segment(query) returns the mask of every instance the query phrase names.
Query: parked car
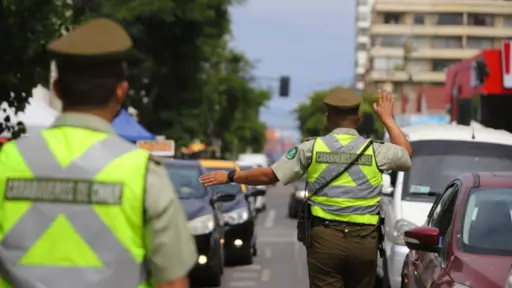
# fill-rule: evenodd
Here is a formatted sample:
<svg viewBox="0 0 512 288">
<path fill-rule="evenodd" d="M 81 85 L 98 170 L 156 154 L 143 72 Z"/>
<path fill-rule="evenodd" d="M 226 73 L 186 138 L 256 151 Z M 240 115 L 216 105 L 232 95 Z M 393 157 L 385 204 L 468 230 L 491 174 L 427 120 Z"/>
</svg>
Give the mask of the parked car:
<svg viewBox="0 0 512 288">
<path fill-rule="evenodd" d="M 388 175 L 384 175 L 383 197 L 381 203 L 385 215 L 384 240 L 385 258 L 379 258 L 377 273 L 386 287 L 398 288 L 401 284 L 401 273 L 404 259 L 409 250 L 406 246 L 403 237 L 405 231 L 412 227 L 423 224 L 436 197 L 452 179 L 463 173 L 471 173 L 485 171 L 512 171 L 512 134 L 504 131 L 487 128 L 477 128 L 453 124 L 446 125 L 426 125 L 407 127 L 403 129 L 411 142 L 413 151 L 412 168 L 406 172 L 394 172 Z"/>
<path fill-rule="evenodd" d="M 190 232 L 194 235 L 198 253 L 197 263 L 190 274 L 191 281 L 196 285 L 209 286 L 220 286 L 224 263 L 224 253 L 223 249 L 224 235 L 224 222 L 220 208 L 219 203 L 226 203 L 234 201 L 237 196 L 233 193 L 214 194 L 212 190 L 202 185 L 198 179 L 205 171 L 198 161 L 190 160 L 179 160 L 171 159 L 164 162 L 166 168 L 178 195 L 182 206 L 188 218 L 188 225 Z"/>
<path fill-rule="evenodd" d="M 225 240 L 224 247 L 226 264 L 231 265 L 243 265 L 252 264 L 253 260 L 253 256 L 257 256 L 257 246 L 255 228 L 255 220 L 256 214 L 251 208 L 248 198 L 264 195 L 265 191 L 257 190 L 248 191 L 247 186 L 234 183 L 223 185 L 213 186 L 214 192 L 217 193 L 221 192 L 236 193 L 237 197 L 234 201 L 220 205 L 223 216 L 228 228 L 225 234 Z M 217 160 L 200 160 L 201 165 L 209 172 L 217 170 L 224 170 L 239 169 L 233 161 Z"/>
<path fill-rule="evenodd" d="M 411 250 L 405 260 L 402 276 L 402 287 L 422 288 L 427 287 L 437 288 L 448 287 L 467 288 L 471 287 L 494 288 L 504 288 L 507 284 L 512 263 L 512 172 L 483 172 L 482 173 L 464 174 L 449 183 L 440 197 L 438 197 L 429 213 L 425 225 L 407 230 L 404 234 L 405 243 Z"/>
<path fill-rule="evenodd" d="M 305 174 L 301 179 L 295 181 L 291 184 L 292 190 L 289 201 L 288 208 L 288 217 L 293 219 L 297 218 L 303 208 L 304 202 L 307 195 L 306 188 L 306 182 L 307 178 Z"/>
<path fill-rule="evenodd" d="M 264 195 L 260 196 L 254 197 L 249 198 L 249 200 L 254 206 L 255 211 L 258 213 L 264 211 L 266 208 L 266 199 Z M 241 171 L 242 170 L 248 170 L 254 168 L 262 168 L 262 166 L 257 164 L 252 163 L 254 162 L 240 161 L 236 161 L 237 164 Z M 248 186 L 248 190 L 262 190 L 267 191 L 268 187 L 267 185 L 259 185 L 257 186 Z"/>
</svg>

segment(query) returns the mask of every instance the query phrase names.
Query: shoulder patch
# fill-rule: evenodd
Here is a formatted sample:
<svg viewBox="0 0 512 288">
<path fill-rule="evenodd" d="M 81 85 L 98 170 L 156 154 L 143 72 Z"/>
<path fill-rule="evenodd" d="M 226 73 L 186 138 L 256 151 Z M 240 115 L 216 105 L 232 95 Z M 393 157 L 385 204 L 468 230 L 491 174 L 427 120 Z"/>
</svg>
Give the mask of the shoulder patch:
<svg viewBox="0 0 512 288">
<path fill-rule="evenodd" d="M 294 148 L 289 149 L 286 156 L 287 159 L 290 160 L 294 159 L 296 157 L 298 149 L 297 147 L 292 147 Z"/>
<path fill-rule="evenodd" d="M 309 140 L 314 140 L 318 137 L 314 136 L 316 137 L 307 137 L 303 138 L 302 142 L 311 141 Z"/>
</svg>

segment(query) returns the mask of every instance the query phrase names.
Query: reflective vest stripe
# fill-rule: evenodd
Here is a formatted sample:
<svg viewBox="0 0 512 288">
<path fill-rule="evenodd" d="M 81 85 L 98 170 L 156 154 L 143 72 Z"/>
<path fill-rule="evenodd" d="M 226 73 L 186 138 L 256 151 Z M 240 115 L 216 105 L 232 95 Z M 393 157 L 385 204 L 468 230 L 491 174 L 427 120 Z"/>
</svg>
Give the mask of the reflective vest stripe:
<svg viewBox="0 0 512 288">
<path fill-rule="evenodd" d="M 136 287 L 146 282 L 146 277 L 143 263 L 138 263 L 124 245 L 117 239 L 95 211 L 92 205 L 82 205 L 59 203 L 33 202 L 30 208 L 0 242 L 0 276 L 14 287 L 32 288 L 51 287 L 95 287 L 99 288 L 118 287 Z M 64 168 L 60 165 L 49 148 L 43 134 L 37 134 L 18 140 L 16 144 L 19 151 L 32 173 L 34 178 L 40 178 L 93 180 L 110 162 L 134 150 L 134 146 L 114 135 L 109 136 L 93 145 L 81 156 L 76 159 L 68 166 Z M 77 232 L 92 249 L 103 263 L 103 268 L 42 266 L 20 266 L 19 261 L 35 243 L 38 239 L 59 215 L 64 215 L 73 225 Z"/>
<path fill-rule="evenodd" d="M 368 215 L 377 215 L 380 211 L 380 207 L 379 203 L 382 186 L 380 181 L 370 181 L 359 165 L 355 164 L 348 169 L 345 174 L 340 176 L 321 191 L 311 198 L 311 204 L 322 209 L 312 207 L 312 213 L 320 217 L 325 216 L 325 212 L 332 214 L 331 218 L 335 215 L 354 215 L 354 217 L 344 217 L 359 222 L 357 217 Z M 334 134 L 330 134 L 317 139 L 321 141 L 315 144 L 312 157 L 317 157 L 317 152 L 327 152 L 345 154 L 354 154 L 358 152 L 370 141 L 360 136 L 355 137 L 344 145 L 341 142 Z M 329 163 L 323 168 L 317 166 L 324 163 L 317 163 L 315 159 L 309 169 L 308 186 L 308 192 L 312 193 L 329 181 L 348 164 L 336 163 Z M 375 217 L 371 219 L 360 219 L 362 223 L 373 222 Z M 352 181 L 347 181 L 353 185 L 339 185 L 347 180 L 349 177 Z M 318 169 L 322 169 L 320 173 L 314 173 Z M 375 161 L 372 159 L 372 166 L 375 166 Z M 320 144 L 322 148 L 317 148 Z M 375 172 L 380 174 L 380 170 Z M 367 151 L 366 154 L 372 153 Z"/>
<path fill-rule="evenodd" d="M 330 186 L 322 191 L 321 195 L 333 197 L 340 197 L 340 194 L 343 193 L 343 198 L 370 198 L 378 196 L 380 192 L 379 186 L 372 186 L 369 180 L 361 169 L 359 165 L 353 165 L 346 172 L 352 179 L 357 186 L 341 186 L 337 185 Z M 361 137 L 357 137 L 344 146 L 340 142 L 334 135 L 330 134 L 321 138 L 324 144 L 329 148 L 330 152 L 345 153 L 353 153 L 359 150 L 369 141 Z M 346 164 L 330 163 L 315 180 L 313 183 L 308 184 L 308 192 L 311 193 L 328 181 L 343 169 Z M 367 192 L 362 195 L 361 192 Z M 335 196 L 334 192 L 337 191 Z"/>
</svg>

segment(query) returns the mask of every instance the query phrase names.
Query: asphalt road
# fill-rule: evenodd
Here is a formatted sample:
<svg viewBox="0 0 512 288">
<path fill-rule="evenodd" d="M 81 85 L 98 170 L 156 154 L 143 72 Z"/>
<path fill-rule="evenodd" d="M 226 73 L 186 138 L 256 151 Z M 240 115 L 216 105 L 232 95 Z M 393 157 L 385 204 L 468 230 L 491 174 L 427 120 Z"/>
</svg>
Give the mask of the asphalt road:
<svg viewBox="0 0 512 288">
<path fill-rule="evenodd" d="M 259 253 L 254 259 L 254 264 L 249 266 L 227 267 L 223 277 L 222 288 L 250 287 L 267 288 L 305 288 L 309 287 L 308 280 L 305 248 L 300 243 L 296 241 L 296 220 L 289 219 L 287 216 L 287 207 L 289 198 L 292 188 L 279 185 L 268 190 L 266 197 L 267 201 L 267 210 L 263 212 L 258 216 L 257 227 L 258 247 Z"/>
</svg>

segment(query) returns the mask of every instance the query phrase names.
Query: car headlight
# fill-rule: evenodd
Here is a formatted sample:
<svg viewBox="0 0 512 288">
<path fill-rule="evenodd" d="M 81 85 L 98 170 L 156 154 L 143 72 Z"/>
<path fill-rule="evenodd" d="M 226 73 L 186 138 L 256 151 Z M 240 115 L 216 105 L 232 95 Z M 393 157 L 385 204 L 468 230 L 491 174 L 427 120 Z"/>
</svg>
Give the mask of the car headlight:
<svg viewBox="0 0 512 288">
<path fill-rule="evenodd" d="M 295 197 L 300 198 L 305 198 L 307 196 L 307 192 L 304 190 L 297 190 L 295 193 Z"/>
<path fill-rule="evenodd" d="M 215 229 L 215 225 L 214 216 L 210 214 L 208 215 L 201 216 L 192 220 L 188 222 L 188 227 L 191 234 L 196 235 L 200 235 L 207 234 L 211 232 Z"/>
<path fill-rule="evenodd" d="M 241 224 L 249 219 L 249 212 L 247 208 L 241 208 L 228 213 L 223 214 L 224 220 L 225 222 L 231 225 Z"/>
<path fill-rule="evenodd" d="M 395 223 L 393 227 L 392 234 L 393 235 L 389 235 L 391 239 L 390 240 L 394 243 L 398 245 L 405 245 L 404 239 L 404 235 L 405 231 L 406 231 L 413 228 L 417 226 L 413 223 L 404 219 L 400 219 L 395 222 Z"/>
</svg>

